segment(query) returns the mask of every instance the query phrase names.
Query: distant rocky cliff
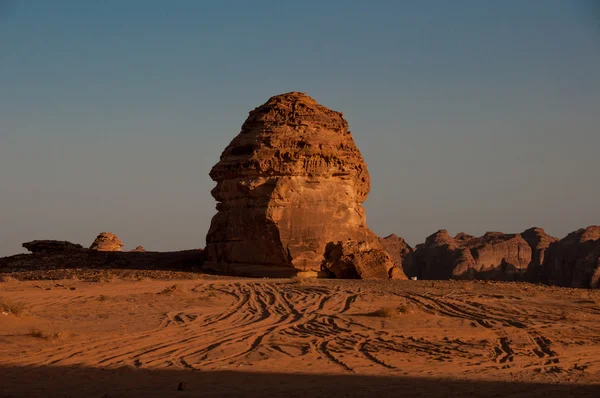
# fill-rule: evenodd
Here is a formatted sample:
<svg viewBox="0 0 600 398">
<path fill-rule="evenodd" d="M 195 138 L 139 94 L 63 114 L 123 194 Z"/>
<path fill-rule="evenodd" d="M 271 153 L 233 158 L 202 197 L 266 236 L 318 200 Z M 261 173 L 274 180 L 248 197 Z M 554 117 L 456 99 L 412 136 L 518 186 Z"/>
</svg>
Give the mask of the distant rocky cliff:
<svg viewBox="0 0 600 398">
<path fill-rule="evenodd" d="M 531 228 L 519 234 L 506 234 L 498 232 L 489 232 L 479 238 L 461 232 L 452 238 L 446 230 L 440 230 L 427 238 L 425 243 L 417 245 L 414 251 L 402 239 L 393 234 L 380 240 L 398 266 L 402 266 L 409 277 L 415 276 L 419 279 L 443 280 L 448 279 L 471 279 L 508 280 L 538 282 L 562 286 L 594 288 L 600 288 L 600 226 L 591 226 L 572 233 L 560 240 L 549 235 L 542 228 Z"/>
<path fill-rule="evenodd" d="M 536 277 L 541 282 L 555 285 L 576 287 L 593 288 L 600 288 L 600 226 L 590 226 L 590 227 L 572 232 L 564 238 L 550 246 L 546 251 L 544 260 Z"/>
</svg>

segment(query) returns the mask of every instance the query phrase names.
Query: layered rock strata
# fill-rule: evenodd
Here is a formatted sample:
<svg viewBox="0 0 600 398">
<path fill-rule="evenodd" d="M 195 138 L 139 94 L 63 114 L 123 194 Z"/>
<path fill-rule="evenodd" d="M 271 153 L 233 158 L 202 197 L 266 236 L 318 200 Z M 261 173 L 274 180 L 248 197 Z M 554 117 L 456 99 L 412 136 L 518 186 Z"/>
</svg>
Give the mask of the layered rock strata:
<svg viewBox="0 0 600 398">
<path fill-rule="evenodd" d="M 218 183 L 212 191 L 213 197 L 218 201 L 217 210 L 206 238 L 206 268 L 228 273 L 262 276 L 290 276 L 300 272 L 320 272 L 327 244 L 348 241 L 363 242 L 352 247 L 365 251 L 382 249 L 377 237 L 368 229 L 362 204 L 370 191 L 370 177 L 365 163 L 348 129 L 348 124 L 341 113 L 326 108 L 305 94 L 294 92 L 275 96 L 251 112 L 240 132 L 225 149 L 209 176 Z M 388 258 L 381 264 L 369 265 L 377 268 L 376 275 L 389 274 L 393 264 Z"/>
<path fill-rule="evenodd" d="M 522 236 L 532 249 L 532 258 L 526 273 L 526 279 L 529 281 L 536 282 L 541 280 L 541 268 L 546 256 L 546 252 L 551 245 L 558 241 L 558 239 L 548 234 L 541 228 L 534 227 L 526 230 L 520 234 Z"/>
<path fill-rule="evenodd" d="M 115 234 L 108 232 L 103 232 L 99 234 L 90 247 L 91 250 L 104 251 L 121 251 L 123 244 L 119 238 Z"/>
<path fill-rule="evenodd" d="M 77 247 L 81 245 L 73 244 L 66 249 L 60 246 L 55 246 L 46 250 L 0 258 L 0 274 L 4 273 L 78 269 L 117 269 L 152 270 L 194 271 L 201 267 L 205 257 L 204 251 L 200 249 L 171 252 L 141 252 L 137 251 L 129 252 L 101 251 Z"/>
</svg>

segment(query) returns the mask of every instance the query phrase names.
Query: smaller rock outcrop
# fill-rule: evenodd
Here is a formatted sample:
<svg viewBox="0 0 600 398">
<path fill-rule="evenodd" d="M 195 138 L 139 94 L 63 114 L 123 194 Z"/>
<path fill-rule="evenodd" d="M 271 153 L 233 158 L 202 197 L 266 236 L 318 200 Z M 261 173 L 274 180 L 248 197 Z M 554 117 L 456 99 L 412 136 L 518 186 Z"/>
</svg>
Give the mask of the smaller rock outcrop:
<svg viewBox="0 0 600 398">
<path fill-rule="evenodd" d="M 124 246 L 120 239 L 114 234 L 109 232 L 103 232 L 99 234 L 90 247 L 91 250 L 102 251 L 121 251 L 121 248 Z"/>
<path fill-rule="evenodd" d="M 417 276 L 421 279 L 476 279 L 513 280 L 522 279 L 531 261 L 532 251 L 529 245 L 520 234 L 505 234 L 498 232 L 489 232 L 481 237 L 475 237 L 461 232 L 453 238 L 444 230 L 440 230 L 427 238 L 425 243 L 417 246 L 414 257 L 417 269 Z"/>
<path fill-rule="evenodd" d="M 131 252 L 146 252 L 146 251 L 143 246 L 140 245 L 135 248 L 136 249 L 131 250 Z"/>
<path fill-rule="evenodd" d="M 76 248 L 71 250 L 71 246 L 66 245 L 67 250 L 39 251 L 0 258 L 0 273 L 40 271 L 75 269 L 87 270 L 94 269 L 164 270 L 177 271 L 189 271 L 198 269 L 202 266 L 205 257 L 203 249 L 186 250 L 174 252 L 138 252 L 104 251 L 93 250 L 72 245 Z"/>
<path fill-rule="evenodd" d="M 26 242 L 21 245 L 28 250 L 33 253 L 47 253 L 62 252 L 66 251 L 84 249 L 81 245 L 72 243 L 67 241 L 49 240 L 33 240 L 35 241 Z"/>
<path fill-rule="evenodd" d="M 328 274 L 336 278 L 345 279 L 399 279 L 406 280 L 407 278 L 401 268 L 395 266 L 391 258 L 387 252 L 380 247 L 374 247 L 365 241 L 358 241 L 349 240 L 336 243 L 329 243 L 326 247 L 324 260 L 321 267 L 323 273 Z"/>
<path fill-rule="evenodd" d="M 390 256 L 395 266 L 403 270 L 407 277 L 413 277 L 418 276 L 413 257 L 414 251 L 411 246 L 407 244 L 405 240 L 401 237 L 398 237 L 395 233 L 379 239 L 382 246 Z"/>
<path fill-rule="evenodd" d="M 584 229 L 580 229 L 569 234 L 564 238 L 553 244 L 546 250 L 543 263 L 540 268 L 539 277 L 541 282 L 555 285 L 564 286 L 586 288 L 600 288 L 600 226 L 593 225 Z"/>
</svg>

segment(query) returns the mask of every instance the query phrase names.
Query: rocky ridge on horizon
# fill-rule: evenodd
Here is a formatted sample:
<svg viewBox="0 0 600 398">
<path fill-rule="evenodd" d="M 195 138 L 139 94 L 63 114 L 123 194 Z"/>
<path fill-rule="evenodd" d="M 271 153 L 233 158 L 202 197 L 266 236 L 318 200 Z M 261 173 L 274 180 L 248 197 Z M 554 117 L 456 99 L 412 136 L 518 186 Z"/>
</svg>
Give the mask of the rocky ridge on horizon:
<svg viewBox="0 0 600 398">
<path fill-rule="evenodd" d="M 494 231 L 478 238 L 461 232 L 452 238 L 445 229 L 438 231 L 413 250 L 403 239 L 393 234 L 380 240 L 396 265 L 391 271 L 394 280 L 413 276 L 427 280 L 470 279 L 526 281 L 567 287 L 600 288 L 600 226 L 590 226 L 573 232 L 560 240 L 547 234 L 540 228 L 531 228 L 519 234 L 502 234 Z M 65 241 L 39 240 L 22 244 L 33 253 L 0 258 L 0 273 L 41 270 L 76 269 L 143 269 L 198 270 L 202 267 L 205 257 L 204 249 L 197 249 L 174 252 L 147 252 L 140 248 L 127 252 L 101 251 L 84 248 L 80 245 Z M 377 264 L 387 261 L 387 253 L 375 250 L 360 250 L 353 247 L 362 243 L 353 241 L 328 244 L 324 257 L 327 269 L 321 277 L 375 279 L 385 279 L 386 275 Z M 523 240 L 530 246 L 529 251 L 523 247 Z M 405 275 L 401 267 L 409 264 Z M 529 259 L 528 266 L 522 265 Z"/>
<path fill-rule="evenodd" d="M 465 279 L 505 280 L 539 282 L 553 285 L 575 287 L 600 288 L 600 226 L 590 226 L 571 233 L 561 240 L 547 234 L 542 228 L 530 228 L 519 234 L 506 234 L 498 232 L 489 232 L 480 237 L 460 233 L 453 237 L 445 230 L 440 230 L 430 236 L 413 250 L 405 241 L 394 234 L 380 239 L 396 263 L 406 263 L 410 266 L 404 269 L 407 276 L 430 280 Z"/>
</svg>

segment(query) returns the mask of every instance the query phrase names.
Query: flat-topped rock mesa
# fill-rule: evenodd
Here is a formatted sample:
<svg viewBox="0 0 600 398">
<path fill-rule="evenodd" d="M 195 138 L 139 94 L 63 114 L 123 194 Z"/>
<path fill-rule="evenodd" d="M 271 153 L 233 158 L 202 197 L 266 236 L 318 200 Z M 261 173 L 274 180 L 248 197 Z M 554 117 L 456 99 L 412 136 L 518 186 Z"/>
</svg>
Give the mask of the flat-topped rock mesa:
<svg viewBox="0 0 600 398">
<path fill-rule="evenodd" d="M 28 250 L 33 253 L 48 253 L 70 251 L 83 249 L 83 246 L 79 244 L 75 244 L 67 241 L 49 240 L 33 240 L 35 241 L 26 242 L 21 245 Z"/>
<path fill-rule="evenodd" d="M 324 260 L 326 244 L 350 241 L 365 243 L 351 246 L 363 250 L 383 250 L 375 234 L 368 229 L 362 204 L 370 191 L 370 177 L 364 160 L 354 141 L 342 114 L 320 105 L 312 98 L 302 93 L 293 92 L 272 97 L 266 103 L 251 111 L 240 132 L 225 149 L 209 176 L 218 184 L 212 191 L 213 197 L 218 201 L 217 210 L 206 238 L 207 268 L 227 273 L 267 276 L 291 276 L 299 272 L 318 272 L 328 264 Z M 387 255 L 380 266 L 389 276 L 394 265 Z"/>
<path fill-rule="evenodd" d="M 600 288 L 600 226 L 595 225 L 580 229 L 569 234 L 564 238 L 553 244 L 546 250 L 543 263 L 540 268 L 538 279 L 542 282 L 554 285 L 585 288 Z"/>
<path fill-rule="evenodd" d="M 418 276 L 413 256 L 414 256 L 414 251 L 412 247 L 406 243 L 404 239 L 395 234 L 391 234 L 383 238 L 379 238 L 380 242 L 385 250 L 390 256 L 395 266 L 396 266 L 403 270 L 407 277 L 414 277 Z"/>
<path fill-rule="evenodd" d="M 124 246 L 120 239 L 114 234 L 110 232 L 101 232 L 96 238 L 90 247 L 91 250 L 104 251 L 121 251 L 121 248 Z"/>
<path fill-rule="evenodd" d="M 424 279 L 469 279 L 524 280 L 527 274 L 533 274 L 530 269 L 538 269 L 547 249 L 557 239 L 547 235 L 541 228 L 532 228 L 521 234 L 506 234 L 499 232 L 489 232 L 479 238 L 463 233 L 458 233 L 453 239 L 446 230 L 441 230 L 428 237 L 425 243 L 417 246 L 414 257 L 418 277 Z"/>
</svg>

